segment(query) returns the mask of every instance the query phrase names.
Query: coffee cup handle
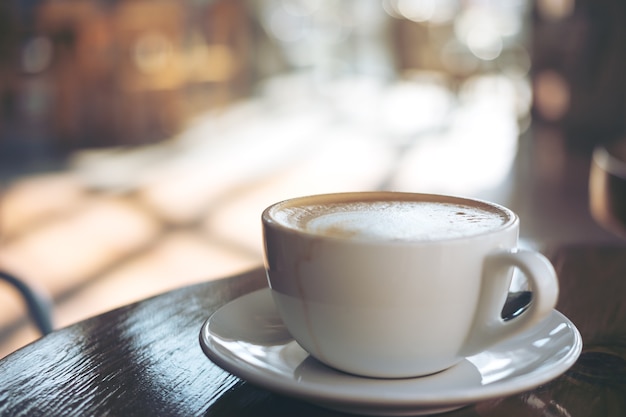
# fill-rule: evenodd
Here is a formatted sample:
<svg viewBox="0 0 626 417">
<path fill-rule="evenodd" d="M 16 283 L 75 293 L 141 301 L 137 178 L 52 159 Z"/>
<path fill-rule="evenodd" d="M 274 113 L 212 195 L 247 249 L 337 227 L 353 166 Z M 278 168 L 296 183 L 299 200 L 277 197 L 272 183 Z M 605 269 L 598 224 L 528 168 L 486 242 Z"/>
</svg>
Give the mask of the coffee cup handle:
<svg viewBox="0 0 626 417">
<path fill-rule="evenodd" d="M 464 356 L 468 356 L 478 353 L 495 344 L 536 325 L 553 311 L 557 301 L 559 291 L 557 275 L 550 261 L 538 252 L 515 249 L 490 254 L 485 260 L 482 284 L 478 307 L 470 337 L 465 346 Z M 532 299 L 528 309 L 516 317 L 506 321 L 501 316 L 501 312 L 507 297 L 510 280 L 506 271 L 512 267 L 519 268 L 527 278 L 532 290 Z"/>
</svg>

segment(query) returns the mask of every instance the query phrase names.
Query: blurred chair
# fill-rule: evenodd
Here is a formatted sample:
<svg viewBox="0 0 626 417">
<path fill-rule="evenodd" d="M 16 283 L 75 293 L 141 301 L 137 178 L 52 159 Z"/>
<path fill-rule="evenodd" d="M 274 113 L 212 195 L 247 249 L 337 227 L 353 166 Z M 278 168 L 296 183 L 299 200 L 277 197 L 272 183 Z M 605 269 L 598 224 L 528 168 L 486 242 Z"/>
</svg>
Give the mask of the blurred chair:
<svg viewBox="0 0 626 417">
<path fill-rule="evenodd" d="M 52 321 L 52 305 L 47 296 L 37 292 L 22 280 L 4 271 L 0 271 L 0 278 L 15 287 L 23 298 L 27 306 L 30 317 L 34 322 L 41 334 L 45 335 L 49 333 L 53 330 Z"/>
</svg>

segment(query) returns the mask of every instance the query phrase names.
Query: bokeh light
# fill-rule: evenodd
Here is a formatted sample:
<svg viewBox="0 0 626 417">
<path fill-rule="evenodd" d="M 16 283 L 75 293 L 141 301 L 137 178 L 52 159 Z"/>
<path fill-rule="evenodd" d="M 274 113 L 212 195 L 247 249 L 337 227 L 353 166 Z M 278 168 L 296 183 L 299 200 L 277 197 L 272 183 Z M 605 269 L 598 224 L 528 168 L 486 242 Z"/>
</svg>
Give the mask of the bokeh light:
<svg viewBox="0 0 626 417">
<path fill-rule="evenodd" d="M 27 73 L 34 74 L 42 72 L 50 66 L 53 58 L 53 45 L 49 38 L 42 36 L 37 36 L 27 41 L 24 46 L 22 52 L 22 69 Z"/>
</svg>

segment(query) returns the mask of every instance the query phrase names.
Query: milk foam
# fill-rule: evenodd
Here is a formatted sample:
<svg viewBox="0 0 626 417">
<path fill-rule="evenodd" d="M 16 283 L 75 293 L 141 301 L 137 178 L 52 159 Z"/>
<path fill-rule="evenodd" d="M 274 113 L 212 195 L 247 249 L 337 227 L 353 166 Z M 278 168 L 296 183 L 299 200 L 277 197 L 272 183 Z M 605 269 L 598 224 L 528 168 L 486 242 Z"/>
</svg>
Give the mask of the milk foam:
<svg viewBox="0 0 626 417">
<path fill-rule="evenodd" d="M 358 239 L 418 241 L 450 239 L 477 235 L 498 228 L 508 220 L 507 215 L 494 208 L 473 206 L 440 202 L 414 201 L 370 201 L 366 202 L 351 202 L 301 206 L 283 208 L 280 212 L 274 213 L 276 220 L 290 227 L 321 235 Z"/>
</svg>

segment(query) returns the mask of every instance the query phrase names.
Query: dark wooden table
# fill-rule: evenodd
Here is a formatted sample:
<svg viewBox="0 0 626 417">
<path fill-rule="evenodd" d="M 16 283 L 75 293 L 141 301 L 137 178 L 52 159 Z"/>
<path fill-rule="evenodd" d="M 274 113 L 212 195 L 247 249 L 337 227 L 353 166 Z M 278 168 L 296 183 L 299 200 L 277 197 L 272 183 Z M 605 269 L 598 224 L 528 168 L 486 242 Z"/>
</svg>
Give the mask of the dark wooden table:
<svg viewBox="0 0 626 417">
<path fill-rule="evenodd" d="M 19 350 L 0 361 L 0 416 L 117 416 L 330 416 L 338 413 L 273 393 L 232 376 L 208 360 L 199 346 L 199 328 L 212 312 L 230 300 L 266 285 L 263 271 L 259 269 L 234 277 L 187 287 L 118 309 L 57 331 Z M 453 416 L 622 417 L 626 415 L 626 248 L 611 246 L 569 246 L 546 251 L 560 275 L 561 293 L 558 309 L 570 318 L 581 331 L 585 344 L 584 351 L 575 365 L 562 376 L 529 392 L 484 402 L 447 414 Z"/>
</svg>

